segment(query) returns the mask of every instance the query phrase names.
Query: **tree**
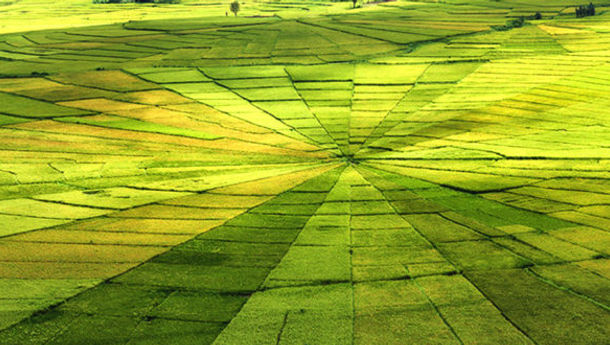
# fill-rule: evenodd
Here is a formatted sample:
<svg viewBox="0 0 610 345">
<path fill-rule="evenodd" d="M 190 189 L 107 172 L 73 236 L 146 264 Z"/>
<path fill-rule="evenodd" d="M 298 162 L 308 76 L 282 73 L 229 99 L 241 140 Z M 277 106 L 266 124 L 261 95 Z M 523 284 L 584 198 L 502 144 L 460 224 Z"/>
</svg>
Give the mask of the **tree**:
<svg viewBox="0 0 610 345">
<path fill-rule="evenodd" d="M 576 17 L 580 17 L 593 16 L 596 14 L 595 6 L 591 3 L 590 4 L 586 6 L 582 5 L 579 6 L 575 9 Z"/>
<path fill-rule="evenodd" d="M 540 12 L 536 12 L 534 16 L 535 21 L 536 20 L 538 20 L 542 19 L 542 16 Z"/>
<path fill-rule="evenodd" d="M 240 5 L 238 0 L 236 0 L 231 3 L 230 8 L 231 12 L 233 12 L 236 17 L 240 9 Z"/>
<path fill-rule="evenodd" d="M 590 16 L 594 16 L 595 14 L 595 6 L 591 3 L 590 3 L 587 8 L 587 12 L 589 13 L 586 13 Z"/>
<path fill-rule="evenodd" d="M 352 0 L 353 4 L 353 8 L 355 8 L 358 0 Z"/>
</svg>

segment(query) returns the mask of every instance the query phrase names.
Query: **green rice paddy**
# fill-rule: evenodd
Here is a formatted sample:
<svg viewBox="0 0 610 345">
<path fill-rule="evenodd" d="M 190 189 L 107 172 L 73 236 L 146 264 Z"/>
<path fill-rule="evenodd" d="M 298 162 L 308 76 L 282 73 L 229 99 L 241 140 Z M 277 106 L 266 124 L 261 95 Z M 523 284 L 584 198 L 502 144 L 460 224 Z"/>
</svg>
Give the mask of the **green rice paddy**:
<svg viewBox="0 0 610 345">
<path fill-rule="evenodd" d="M 598 15 L 576 19 L 576 0 L 528 1 L 499 0 L 393 1 L 365 4 L 319 0 L 249 0 L 235 17 L 229 12 L 229 1 L 184 0 L 178 4 L 92 4 L 89 0 L 47 1 L 0 1 L 0 345 L 291 345 L 567 344 L 599 345 L 610 344 L 610 3 L 595 2 Z M 523 27 L 501 29 L 508 21 L 525 15 Z"/>
</svg>

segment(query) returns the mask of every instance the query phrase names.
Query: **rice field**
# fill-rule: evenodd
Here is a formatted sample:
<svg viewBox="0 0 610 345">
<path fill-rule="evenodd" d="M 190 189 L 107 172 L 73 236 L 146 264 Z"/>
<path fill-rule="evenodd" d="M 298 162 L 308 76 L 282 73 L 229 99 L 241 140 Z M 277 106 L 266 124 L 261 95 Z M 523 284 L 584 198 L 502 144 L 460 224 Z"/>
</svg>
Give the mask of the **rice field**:
<svg viewBox="0 0 610 345">
<path fill-rule="evenodd" d="M 389 1 L 352 7 L 352 3 L 321 0 L 252 0 L 243 4 L 237 17 L 228 11 L 230 1 L 183 0 L 180 4 L 92 4 L 89 0 L 0 2 L 0 345 L 255 345 L 498 344 L 601 345 L 610 343 L 610 3 L 596 3 L 598 15 L 576 19 L 573 0 L 534 2 L 506 0 Z M 497 29 L 519 16 L 529 17 L 521 28 Z M 539 11 L 543 19 L 528 19 Z"/>
</svg>

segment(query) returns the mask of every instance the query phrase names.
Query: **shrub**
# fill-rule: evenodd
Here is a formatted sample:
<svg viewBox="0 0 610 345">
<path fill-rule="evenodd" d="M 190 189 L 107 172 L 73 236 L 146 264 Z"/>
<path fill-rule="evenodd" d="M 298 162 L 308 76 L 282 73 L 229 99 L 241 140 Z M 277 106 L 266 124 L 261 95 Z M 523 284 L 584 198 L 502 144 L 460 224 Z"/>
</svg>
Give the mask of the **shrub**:
<svg viewBox="0 0 610 345">
<path fill-rule="evenodd" d="M 523 26 L 525 21 L 524 17 L 520 17 L 516 19 L 514 19 L 512 20 L 507 23 L 507 27 L 508 26 L 512 28 L 518 28 Z"/>
<path fill-rule="evenodd" d="M 596 10 L 594 5 L 591 2 L 588 6 L 582 5 L 578 6 L 575 10 L 576 14 L 576 17 L 580 17 L 593 16 L 596 14 Z"/>
<path fill-rule="evenodd" d="M 506 31 L 514 28 L 518 28 L 522 27 L 525 23 L 525 18 L 523 17 L 519 17 L 519 18 L 508 20 L 505 25 L 501 26 L 492 26 L 492 30 L 493 29 L 497 31 Z"/>
</svg>

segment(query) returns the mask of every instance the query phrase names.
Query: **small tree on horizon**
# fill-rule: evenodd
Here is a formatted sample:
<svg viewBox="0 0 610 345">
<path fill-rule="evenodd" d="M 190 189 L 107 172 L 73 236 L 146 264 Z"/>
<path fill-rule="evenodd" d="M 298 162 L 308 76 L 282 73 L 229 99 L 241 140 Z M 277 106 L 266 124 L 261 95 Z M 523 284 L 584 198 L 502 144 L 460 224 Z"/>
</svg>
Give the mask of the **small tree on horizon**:
<svg viewBox="0 0 610 345">
<path fill-rule="evenodd" d="M 592 1 L 587 7 L 587 14 L 590 16 L 594 16 L 596 14 L 595 7 L 592 3 Z"/>
<path fill-rule="evenodd" d="M 231 12 L 233 12 L 236 17 L 240 9 L 240 5 L 238 0 L 236 0 L 231 3 L 230 8 Z"/>
<path fill-rule="evenodd" d="M 352 0 L 353 4 L 353 8 L 355 8 L 358 0 Z"/>
</svg>

